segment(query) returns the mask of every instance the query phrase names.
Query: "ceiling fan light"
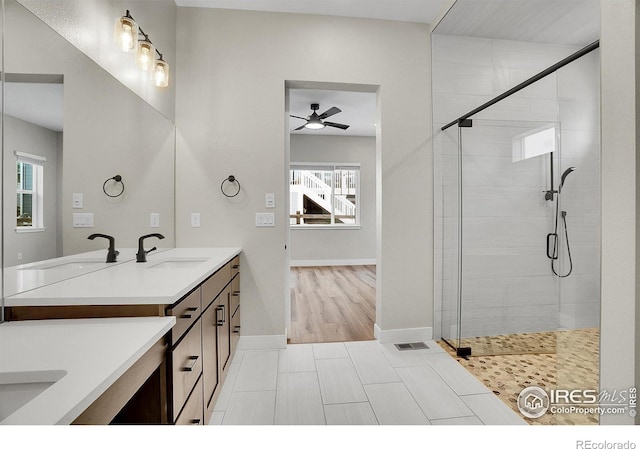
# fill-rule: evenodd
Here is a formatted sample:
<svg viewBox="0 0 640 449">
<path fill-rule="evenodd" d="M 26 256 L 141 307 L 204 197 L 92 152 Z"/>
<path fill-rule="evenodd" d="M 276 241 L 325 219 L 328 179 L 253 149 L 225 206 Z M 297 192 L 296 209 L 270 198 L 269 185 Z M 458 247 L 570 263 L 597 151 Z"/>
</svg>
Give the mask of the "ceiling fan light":
<svg viewBox="0 0 640 449">
<path fill-rule="evenodd" d="M 325 127 L 326 126 L 321 120 L 317 119 L 311 119 L 305 124 L 305 128 L 315 130 L 321 129 Z"/>
</svg>

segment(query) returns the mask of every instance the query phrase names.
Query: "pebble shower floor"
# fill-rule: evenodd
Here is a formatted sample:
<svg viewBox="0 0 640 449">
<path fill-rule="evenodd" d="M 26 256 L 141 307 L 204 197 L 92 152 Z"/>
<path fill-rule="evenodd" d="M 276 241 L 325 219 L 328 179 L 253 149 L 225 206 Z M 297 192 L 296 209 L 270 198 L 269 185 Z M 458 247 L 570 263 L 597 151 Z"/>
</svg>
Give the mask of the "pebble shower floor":
<svg viewBox="0 0 640 449">
<path fill-rule="evenodd" d="M 504 335 L 489 337 L 466 338 L 460 345 L 474 347 L 477 353 L 484 354 L 493 351 L 498 355 L 484 355 L 472 356 L 468 360 L 455 356 L 455 352 L 443 341 L 437 342 L 453 356 L 469 371 L 481 381 L 514 411 L 518 412 L 517 401 L 518 394 L 527 386 L 536 385 L 546 389 L 560 388 L 575 389 L 599 389 L 599 330 L 594 328 L 562 331 Z M 599 423 L 598 415 L 564 414 L 556 414 L 548 413 L 537 419 L 524 418 L 530 424 L 591 425 Z"/>
</svg>

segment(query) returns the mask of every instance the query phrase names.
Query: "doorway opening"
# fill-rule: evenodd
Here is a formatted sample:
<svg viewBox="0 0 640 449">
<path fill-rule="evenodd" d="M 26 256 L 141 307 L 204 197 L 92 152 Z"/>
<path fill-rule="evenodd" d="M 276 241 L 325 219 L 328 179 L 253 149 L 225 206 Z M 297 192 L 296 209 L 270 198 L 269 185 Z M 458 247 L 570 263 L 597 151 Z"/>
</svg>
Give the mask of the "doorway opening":
<svg viewBox="0 0 640 449">
<path fill-rule="evenodd" d="M 286 82 L 286 186 L 287 256 L 287 267 L 289 290 L 286 312 L 288 344 L 373 340 L 376 311 L 376 251 L 378 156 L 376 141 L 377 101 L 377 86 L 295 82 Z"/>
</svg>

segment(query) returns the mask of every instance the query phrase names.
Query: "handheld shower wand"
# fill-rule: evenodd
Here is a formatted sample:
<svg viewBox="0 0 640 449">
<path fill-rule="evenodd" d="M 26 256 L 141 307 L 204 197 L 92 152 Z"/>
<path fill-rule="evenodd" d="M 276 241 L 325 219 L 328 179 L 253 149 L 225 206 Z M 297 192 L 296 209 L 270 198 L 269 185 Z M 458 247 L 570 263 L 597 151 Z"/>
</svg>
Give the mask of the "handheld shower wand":
<svg viewBox="0 0 640 449">
<path fill-rule="evenodd" d="M 568 232 L 566 220 L 567 211 L 562 211 L 559 215 L 559 195 L 562 191 L 566 177 L 577 169 L 574 167 L 570 167 L 565 170 L 561 176 L 561 180 L 556 199 L 555 224 L 555 228 L 553 233 L 547 235 L 547 255 L 551 260 L 551 267 L 553 274 L 561 278 L 567 277 L 571 274 L 573 267 L 571 253 L 568 236 Z M 554 261 L 558 259 L 558 221 L 560 215 L 562 218 L 569 262 L 569 270 L 567 274 L 561 275 L 555 270 Z M 551 239 L 553 237 L 552 252 L 550 255 L 549 248 Z"/>
</svg>

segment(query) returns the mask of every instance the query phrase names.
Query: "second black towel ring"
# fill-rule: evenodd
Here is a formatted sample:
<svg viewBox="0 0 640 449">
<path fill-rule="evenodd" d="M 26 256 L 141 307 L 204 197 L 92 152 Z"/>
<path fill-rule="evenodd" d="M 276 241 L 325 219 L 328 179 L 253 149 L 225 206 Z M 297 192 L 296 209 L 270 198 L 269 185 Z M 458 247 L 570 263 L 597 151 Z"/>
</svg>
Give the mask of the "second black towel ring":
<svg viewBox="0 0 640 449">
<path fill-rule="evenodd" d="M 220 188 L 222 193 L 227 197 L 231 198 L 236 196 L 240 193 L 241 186 L 238 180 L 232 175 L 230 175 L 222 181 Z M 224 189 L 224 185 L 228 182 L 237 184 L 237 190 L 232 194 L 227 194 Z"/>
<path fill-rule="evenodd" d="M 125 187 L 121 175 L 117 175 L 115 176 L 107 179 L 103 184 L 103 192 L 108 196 L 112 198 L 115 198 L 120 196 L 124 193 Z M 121 191 L 117 194 L 113 195 L 108 193 L 106 189 L 106 187 L 107 183 L 112 180 L 116 182 L 114 183 L 120 183 L 121 185 Z"/>
</svg>

